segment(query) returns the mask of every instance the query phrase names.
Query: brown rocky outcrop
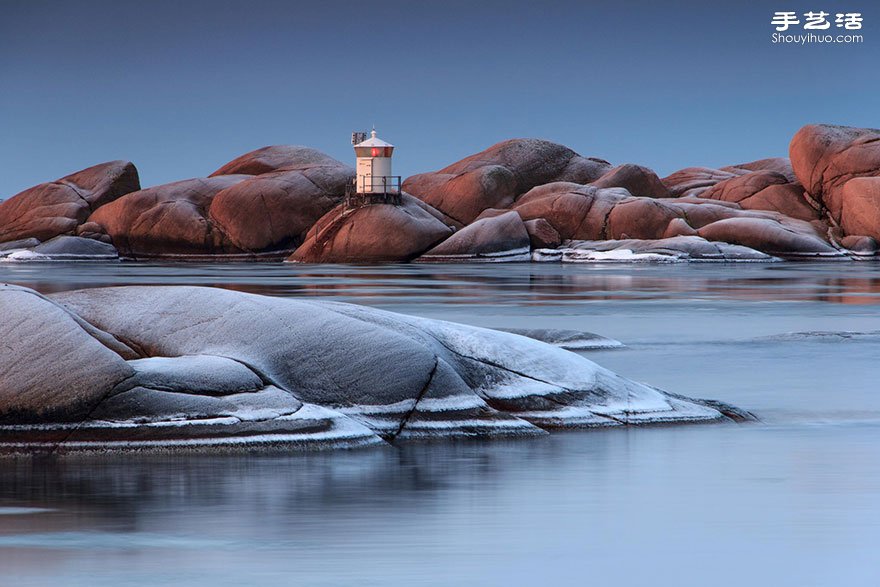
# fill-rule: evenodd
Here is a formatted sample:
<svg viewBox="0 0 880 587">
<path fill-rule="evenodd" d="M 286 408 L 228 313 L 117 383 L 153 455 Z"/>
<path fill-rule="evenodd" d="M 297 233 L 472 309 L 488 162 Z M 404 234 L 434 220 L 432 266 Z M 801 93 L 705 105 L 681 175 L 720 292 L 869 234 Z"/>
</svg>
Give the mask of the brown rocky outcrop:
<svg viewBox="0 0 880 587">
<path fill-rule="evenodd" d="M 320 167 L 334 167 L 343 165 L 338 161 L 321 151 L 308 147 L 292 145 L 276 145 L 261 148 L 239 156 L 212 173 L 210 177 L 222 175 L 261 175 L 278 171 L 302 170 Z"/>
<path fill-rule="evenodd" d="M 612 167 L 604 160 L 582 157 L 567 147 L 547 141 L 535 139 L 514 139 L 499 143 L 481 152 L 466 158 L 436 172 L 417 174 L 406 179 L 402 188 L 458 222 L 468 224 L 487 208 L 509 208 L 519 196 L 533 187 L 555 181 L 587 183 L 598 179 Z"/>
<path fill-rule="evenodd" d="M 465 227 L 425 253 L 418 260 L 423 262 L 472 259 L 501 260 L 505 257 L 514 257 L 518 260 L 528 260 L 528 253 L 530 246 L 530 238 L 525 226 L 518 213 L 514 211 L 508 211 L 499 215 L 480 219 Z"/>
<path fill-rule="evenodd" d="M 187 180 L 153 187 L 130 194 L 99 210 L 89 218 L 89 224 L 98 226 L 110 236 L 123 255 L 131 257 L 157 257 L 175 255 L 286 255 L 300 244 L 309 228 L 342 200 L 346 185 L 354 176 L 353 169 L 314 149 L 291 146 L 273 146 L 243 155 L 222 167 L 208 178 Z"/>
<path fill-rule="evenodd" d="M 698 230 L 698 235 L 710 241 L 718 241 L 745 246 L 771 255 L 783 257 L 816 256 L 839 257 L 841 253 L 819 237 L 810 233 L 808 229 L 798 231 L 770 218 L 751 217 L 721 219 Z"/>
<path fill-rule="evenodd" d="M 524 225 L 529 236 L 531 247 L 535 249 L 557 248 L 561 243 L 561 237 L 554 227 L 545 218 L 537 218 L 531 220 L 525 221 Z"/>
<path fill-rule="evenodd" d="M 669 191 L 672 197 L 691 196 L 698 196 L 702 192 L 720 182 L 750 172 L 743 169 L 733 169 L 721 170 L 702 167 L 688 167 L 675 172 L 663 178 L 662 181 Z"/>
<path fill-rule="evenodd" d="M 0 242 L 32 238 L 43 241 L 62 235 L 74 235 L 79 225 L 83 223 L 93 211 L 125 194 L 139 189 L 138 173 L 133 164 L 126 161 L 114 161 L 90 167 L 52 182 L 43 183 L 28 189 L 0 203 Z"/>
<path fill-rule="evenodd" d="M 774 157 L 723 167 L 719 170 L 738 174 L 742 172 L 771 171 L 778 173 L 784 176 L 789 183 L 796 183 L 797 179 L 792 167 L 791 160 L 786 157 Z"/>
<path fill-rule="evenodd" d="M 153 187 L 131 193 L 98 209 L 89 219 L 108 233 L 121 255 L 135 258 L 174 255 L 197 255 L 221 252 L 230 253 L 242 253 L 240 249 L 233 247 L 225 237 L 208 218 L 208 211 L 212 198 L 219 192 L 240 182 L 250 176 L 230 175 L 210 178 L 186 180 Z"/>
<path fill-rule="evenodd" d="M 669 190 L 655 173 L 649 168 L 633 164 L 625 164 L 613 168 L 591 184 L 597 187 L 601 188 L 612 187 L 619 187 L 624 188 L 632 194 L 638 196 L 661 198 L 671 197 Z"/>
<path fill-rule="evenodd" d="M 804 189 L 800 184 L 790 182 L 786 176 L 774 170 L 759 170 L 722 181 L 700 193 L 700 198 L 734 202 L 744 209 L 767 210 L 779 212 L 793 218 L 810 221 L 819 219 L 819 212 L 808 203 L 804 196 Z"/>
<path fill-rule="evenodd" d="M 865 222 L 854 217 L 845 221 L 844 186 L 855 178 L 880 176 L 880 130 L 829 125 L 814 125 L 806 125 L 795 134 L 789 147 L 792 166 L 798 179 L 810 195 L 824 207 L 833 221 L 839 224 L 857 222 L 861 225 Z M 847 191 L 846 197 L 861 199 L 857 188 L 868 187 L 869 183 L 859 182 L 856 186 Z M 866 210 L 862 203 L 852 202 L 851 209 Z M 873 230 L 880 230 L 880 226 L 875 226 Z"/>
<path fill-rule="evenodd" d="M 525 221 L 542 217 L 553 226 L 563 240 L 586 240 L 591 241 L 625 239 L 652 240 L 680 236 L 702 236 L 708 240 L 739 244 L 774 256 L 837 255 L 837 251 L 823 239 L 821 227 L 771 211 L 743 210 L 735 203 L 695 197 L 658 199 L 632 196 L 622 188 L 597 188 L 593 186 L 560 182 L 537 187 L 523 196 L 513 207 Z"/>
<path fill-rule="evenodd" d="M 880 240 L 880 177 L 857 177 L 846 182 L 839 191 L 840 207 L 840 227 L 847 235 L 866 235 Z"/>
<path fill-rule="evenodd" d="M 441 220 L 444 216 L 423 202 L 404 193 L 401 205 L 376 204 L 348 209 L 343 204 L 336 207 L 322 217 L 309 231 L 303 244 L 289 257 L 287 261 L 309 263 L 357 263 L 404 262 L 416 257 L 451 235 L 454 231 Z"/>
</svg>

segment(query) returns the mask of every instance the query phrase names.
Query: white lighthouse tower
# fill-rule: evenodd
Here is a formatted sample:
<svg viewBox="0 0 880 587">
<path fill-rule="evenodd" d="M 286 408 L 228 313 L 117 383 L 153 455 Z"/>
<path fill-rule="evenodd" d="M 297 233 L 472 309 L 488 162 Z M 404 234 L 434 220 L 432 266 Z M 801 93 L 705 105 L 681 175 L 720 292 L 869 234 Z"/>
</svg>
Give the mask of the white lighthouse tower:
<svg viewBox="0 0 880 587">
<path fill-rule="evenodd" d="M 392 154 L 395 146 L 378 138 L 375 128 L 371 131 L 371 138 L 365 139 L 366 133 L 352 133 L 352 140 L 356 157 L 356 179 L 346 192 L 346 203 L 350 206 L 366 205 L 376 203 L 383 203 L 400 204 L 400 189 L 401 177 L 392 175 Z"/>
</svg>

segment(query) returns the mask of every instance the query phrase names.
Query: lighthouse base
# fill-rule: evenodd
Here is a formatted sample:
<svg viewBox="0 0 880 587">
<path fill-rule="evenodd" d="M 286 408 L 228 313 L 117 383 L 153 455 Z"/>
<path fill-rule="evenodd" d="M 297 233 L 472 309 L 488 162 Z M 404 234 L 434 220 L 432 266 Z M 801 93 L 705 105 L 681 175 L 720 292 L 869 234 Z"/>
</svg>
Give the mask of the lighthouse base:
<svg viewBox="0 0 880 587">
<path fill-rule="evenodd" d="M 394 193 L 390 192 L 386 193 L 354 193 L 346 194 L 345 201 L 346 208 L 354 208 L 376 204 L 382 204 L 401 205 L 401 196 L 399 192 Z"/>
</svg>

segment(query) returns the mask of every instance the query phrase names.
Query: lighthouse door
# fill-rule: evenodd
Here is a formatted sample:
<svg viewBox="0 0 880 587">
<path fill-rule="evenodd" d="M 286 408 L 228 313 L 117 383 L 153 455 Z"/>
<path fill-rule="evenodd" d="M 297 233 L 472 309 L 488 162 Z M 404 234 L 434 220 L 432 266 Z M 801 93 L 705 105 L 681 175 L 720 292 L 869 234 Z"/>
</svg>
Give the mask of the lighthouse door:
<svg viewBox="0 0 880 587">
<path fill-rule="evenodd" d="M 357 193 L 371 193 L 373 190 L 373 158 L 357 158 L 357 167 L 356 171 L 357 177 Z"/>
</svg>

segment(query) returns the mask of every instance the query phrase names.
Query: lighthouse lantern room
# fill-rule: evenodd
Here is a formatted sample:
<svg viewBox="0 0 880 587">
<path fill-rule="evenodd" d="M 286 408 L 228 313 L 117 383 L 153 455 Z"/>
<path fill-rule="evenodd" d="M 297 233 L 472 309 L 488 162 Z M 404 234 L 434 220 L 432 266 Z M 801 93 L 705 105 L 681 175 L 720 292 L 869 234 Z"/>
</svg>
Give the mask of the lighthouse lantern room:
<svg viewBox="0 0 880 587">
<path fill-rule="evenodd" d="M 392 154 L 395 146 L 386 142 L 377 137 L 376 129 L 372 129 L 370 138 L 366 139 L 366 133 L 352 132 L 352 140 L 356 157 L 356 176 L 354 182 L 346 189 L 346 203 L 350 206 L 367 205 L 377 203 L 400 204 L 400 191 L 401 177 L 392 175 Z"/>
</svg>

